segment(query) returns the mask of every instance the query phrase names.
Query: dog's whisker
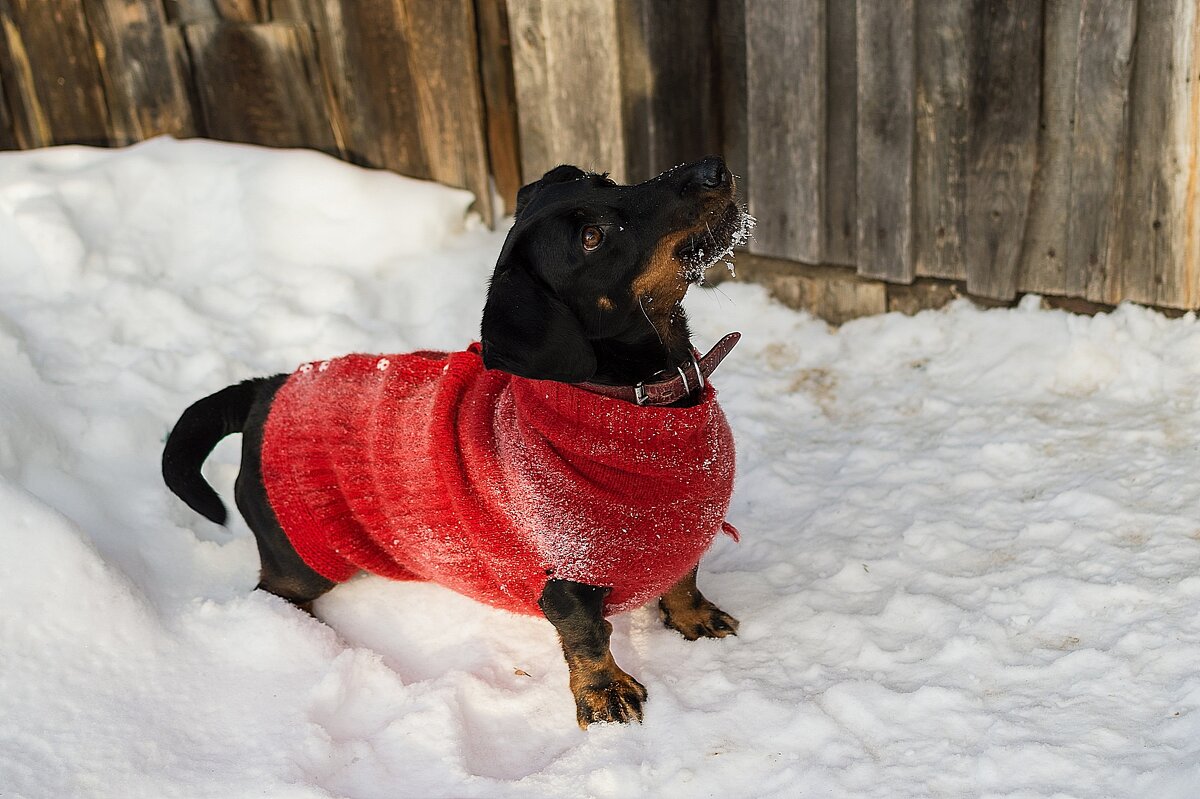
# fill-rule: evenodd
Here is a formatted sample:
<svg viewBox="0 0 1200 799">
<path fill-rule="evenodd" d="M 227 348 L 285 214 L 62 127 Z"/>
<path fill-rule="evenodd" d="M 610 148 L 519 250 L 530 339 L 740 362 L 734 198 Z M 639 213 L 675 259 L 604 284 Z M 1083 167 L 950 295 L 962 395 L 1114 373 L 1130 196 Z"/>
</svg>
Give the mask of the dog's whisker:
<svg viewBox="0 0 1200 799">
<path fill-rule="evenodd" d="M 649 316 L 643 304 L 643 296 L 639 294 L 638 301 L 638 305 L 643 315 L 654 331 L 661 345 L 665 346 L 665 342 L 663 342 L 661 335 L 658 330 L 658 329 Z"/>
</svg>

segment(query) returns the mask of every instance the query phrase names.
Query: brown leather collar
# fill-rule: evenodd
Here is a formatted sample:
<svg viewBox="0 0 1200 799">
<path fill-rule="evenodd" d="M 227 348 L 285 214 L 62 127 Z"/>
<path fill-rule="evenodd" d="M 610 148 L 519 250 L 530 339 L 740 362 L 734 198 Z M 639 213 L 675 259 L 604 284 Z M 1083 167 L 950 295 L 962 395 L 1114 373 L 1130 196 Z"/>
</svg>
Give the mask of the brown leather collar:
<svg viewBox="0 0 1200 799">
<path fill-rule="evenodd" d="M 694 391 L 704 389 L 707 379 L 738 342 L 741 335 L 738 331 L 725 336 L 712 347 L 709 352 L 701 357 L 694 347 L 692 358 L 676 367 L 674 373 L 660 372 L 660 375 L 672 375 L 653 382 L 643 382 L 633 386 L 616 386 L 593 383 L 578 383 L 574 385 L 590 392 L 627 401 L 639 405 L 663 406 L 671 404 L 688 396 Z"/>
</svg>

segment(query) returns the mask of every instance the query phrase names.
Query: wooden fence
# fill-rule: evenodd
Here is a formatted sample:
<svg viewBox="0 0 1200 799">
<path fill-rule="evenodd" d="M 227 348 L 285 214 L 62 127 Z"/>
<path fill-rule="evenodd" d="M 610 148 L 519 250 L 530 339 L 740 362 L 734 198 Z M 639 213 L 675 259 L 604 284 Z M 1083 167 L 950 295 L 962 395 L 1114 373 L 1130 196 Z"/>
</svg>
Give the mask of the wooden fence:
<svg viewBox="0 0 1200 799">
<path fill-rule="evenodd" d="M 502 195 L 514 196 L 518 179 L 514 113 L 503 0 L 0 0 L 0 148 L 25 148 L 67 143 L 123 145 L 155 135 L 197 136 L 285 147 L 311 147 L 362 164 L 472 189 L 484 218 L 492 219 L 491 173 Z"/>
<path fill-rule="evenodd" d="M 1126 299 L 1163 307 L 1200 309 L 1200 222 L 1197 218 L 1200 140 L 1200 0 L 251 0 L 0 0 L 0 149 L 70 142 L 120 144 L 164 132 L 288 146 L 312 146 L 354 161 L 473 189 L 490 219 L 489 173 L 509 206 L 517 184 L 560 162 L 574 162 L 635 181 L 684 160 L 722 151 L 740 177 L 760 223 L 751 251 L 797 262 L 848 266 L 863 276 L 903 285 L 925 276 L 961 281 L 972 294 L 1003 300 L 1028 291 L 1113 303 Z"/>
</svg>

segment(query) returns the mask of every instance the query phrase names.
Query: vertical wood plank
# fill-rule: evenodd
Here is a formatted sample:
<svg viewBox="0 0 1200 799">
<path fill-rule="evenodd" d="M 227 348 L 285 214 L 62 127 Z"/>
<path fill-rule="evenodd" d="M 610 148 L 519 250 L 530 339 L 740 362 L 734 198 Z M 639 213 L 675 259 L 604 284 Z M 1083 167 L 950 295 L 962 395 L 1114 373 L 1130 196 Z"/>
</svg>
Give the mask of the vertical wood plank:
<svg viewBox="0 0 1200 799">
<path fill-rule="evenodd" d="M 559 163 L 574 163 L 585 169 L 610 172 L 617 181 L 626 181 L 626 148 L 620 70 L 618 26 L 615 0 L 577 0 L 571 3 L 549 2 L 542 0 L 508 0 L 514 55 L 514 75 L 519 105 L 522 166 L 526 180 L 532 180 Z"/>
<path fill-rule="evenodd" d="M 626 174 L 631 181 L 642 181 L 678 164 L 720 153 L 719 83 L 713 33 L 716 27 L 716 8 L 707 0 L 624 0 L 616 5 L 621 53 L 621 86 L 626 142 Z"/>
<path fill-rule="evenodd" d="M 510 214 L 515 207 L 515 200 L 521 181 L 516 95 L 512 65 L 512 51 L 505 0 L 476 0 L 475 4 L 479 31 L 480 72 L 487 125 L 488 158 L 496 185 L 496 190 Z"/>
<path fill-rule="evenodd" d="M 103 85 L 80 0 L 62 0 L 52 3 L 41 0 L 0 0 L 0 75 L 8 89 L 14 117 L 16 139 L 21 147 L 35 147 L 69 143 L 101 145 L 108 143 L 108 116 L 104 101 Z"/>
<path fill-rule="evenodd" d="M 17 148 L 17 144 L 14 123 L 9 110 L 8 101 L 4 88 L 3 79 L 0 75 L 0 150 L 11 150 Z"/>
<path fill-rule="evenodd" d="M 1071 183 L 1072 147 L 1075 113 L 1075 79 L 1078 54 L 1082 0 L 1048 0 L 1045 4 L 1041 120 L 1038 142 L 1038 161 L 1031 194 L 1026 236 L 1021 255 L 1019 288 L 1024 291 L 1061 295 L 1065 292 Z"/>
<path fill-rule="evenodd" d="M 855 4 L 841 0 L 826 3 L 826 84 L 824 97 L 826 105 L 826 158 L 824 176 L 824 225 L 821 262 L 852 266 L 856 264 L 857 212 L 857 43 Z"/>
<path fill-rule="evenodd" d="M 318 72 L 311 34 L 307 27 L 281 23 L 256 25 L 216 24 L 209 23 L 187 26 L 186 36 L 192 54 L 205 130 L 213 138 L 279 147 L 310 147 L 337 155 L 341 155 L 329 123 L 329 114 L 322 100 L 323 94 L 315 76 Z"/>
<path fill-rule="evenodd" d="M 968 99 L 970 7 L 959 0 L 918 0 L 916 7 L 916 73 L 914 183 L 914 268 L 917 275 L 962 280 L 967 276 L 964 249 L 966 222 L 966 157 L 968 126 Z"/>
<path fill-rule="evenodd" d="M 166 25 L 162 8 L 158 0 L 84 0 L 84 8 L 94 41 L 94 48 L 105 88 L 105 97 L 110 117 L 109 137 L 113 144 L 123 145 L 162 134 L 186 137 L 197 134 L 187 89 L 188 77 L 181 42 Z"/>
<path fill-rule="evenodd" d="M 491 189 L 487 162 L 486 129 L 481 88 L 473 0 L 404 0 L 404 21 L 410 47 L 409 67 L 416 87 L 418 122 L 431 177 L 440 182 L 470 190 L 476 195 L 475 208 L 489 225 L 493 222 Z"/>
<path fill-rule="evenodd" d="M 162 0 L 163 7 L 168 21 L 181 25 L 216 22 L 221 19 L 216 4 L 216 0 Z"/>
<path fill-rule="evenodd" d="M 405 32 L 400 1 L 383 3 L 359 3 L 352 0 L 313 0 L 313 26 L 321 55 L 323 85 L 331 97 L 327 104 L 332 110 L 330 122 L 353 162 L 367 166 L 387 169 L 418 178 L 432 178 L 417 117 L 413 111 L 419 100 L 410 66 L 410 49 Z"/>
<path fill-rule="evenodd" d="M 969 292 L 997 299 L 1012 299 L 1015 294 L 1037 152 L 1040 94 L 1042 35 L 1042 0 L 974 0 L 972 14 L 974 43 L 967 176 L 968 208 L 965 251 Z"/>
<path fill-rule="evenodd" d="M 1165 304 L 1168 300 L 1176 307 L 1195 308 L 1200 306 L 1200 7 L 1193 1 L 1181 18 L 1182 25 L 1176 32 L 1183 68 L 1172 75 L 1171 92 L 1180 117 L 1178 147 L 1182 168 L 1183 200 L 1179 213 L 1183 223 L 1182 240 L 1183 257 L 1163 280 L 1164 291 L 1159 294 L 1159 301 Z"/>
<path fill-rule="evenodd" d="M 213 4 L 218 15 L 223 19 L 230 22 L 252 23 L 268 21 L 270 19 L 265 0 L 213 0 Z"/>
<path fill-rule="evenodd" d="M 512 43 L 514 82 L 519 112 L 518 124 L 523 182 L 532 182 L 550 168 L 553 155 L 550 150 L 553 135 L 546 98 L 550 94 L 545 35 L 541 25 L 543 1 L 539 0 L 507 0 L 510 36 Z"/>
<path fill-rule="evenodd" d="M 858 157 L 857 190 L 858 200 L 857 257 L 859 275 L 908 284 L 914 277 L 913 246 L 913 153 L 915 129 L 914 0 L 880 3 L 875 0 L 857 0 L 858 115 Z"/>
<path fill-rule="evenodd" d="M 825 3 L 821 0 L 753 0 L 746 5 L 747 82 L 749 207 L 759 222 L 749 248 L 751 252 L 819 264 L 822 254 L 824 166 L 825 158 Z"/>
<path fill-rule="evenodd" d="M 1169 307 L 1195 308 L 1200 301 L 1197 225 L 1197 163 L 1200 145 L 1200 24 L 1195 3 L 1190 0 L 1141 0 L 1138 7 L 1136 47 L 1130 93 L 1130 143 L 1122 163 L 1123 177 L 1117 240 L 1110 257 L 1125 265 L 1119 280 L 1113 282 L 1110 296 Z"/>
<path fill-rule="evenodd" d="M 744 203 L 749 194 L 748 160 L 747 63 L 747 49 L 745 23 L 746 11 L 746 0 L 716 0 L 717 16 L 716 44 L 718 52 L 718 66 L 720 97 L 722 153 L 731 172 L 737 179 L 739 195 Z"/>
<path fill-rule="evenodd" d="M 1109 286 L 1120 281 L 1115 273 L 1121 265 L 1108 259 L 1110 236 L 1119 210 L 1115 199 L 1120 196 L 1118 164 L 1126 143 L 1127 122 L 1126 116 L 1132 48 L 1135 32 L 1135 6 L 1127 0 L 1084 0 L 1081 7 L 1075 76 L 1074 127 L 1072 139 L 1067 259 L 1063 293 L 1103 302 L 1112 295 Z"/>
</svg>

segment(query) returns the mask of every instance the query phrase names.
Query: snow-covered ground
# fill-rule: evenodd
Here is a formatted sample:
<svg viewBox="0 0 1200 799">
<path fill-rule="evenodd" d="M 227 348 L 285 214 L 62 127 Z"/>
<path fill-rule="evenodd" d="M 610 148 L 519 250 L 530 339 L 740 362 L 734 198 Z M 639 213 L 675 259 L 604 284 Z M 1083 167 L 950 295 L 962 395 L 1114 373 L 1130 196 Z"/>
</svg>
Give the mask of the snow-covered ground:
<svg viewBox="0 0 1200 799">
<path fill-rule="evenodd" d="M 466 193 L 346 166 L 321 155 L 162 139 L 122 152 L 70 148 L 0 157 L 0 796 L 55 799 L 393 797 L 1197 797 L 1200 781 L 1200 324 L 1128 306 L 1095 319 L 1039 310 L 1035 298 L 1012 310 L 979 311 L 963 303 L 912 318 L 891 315 L 854 321 L 838 330 L 777 305 L 752 284 L 693 292 L 688 305 L 701 347 L 734 328 L 746 337 L 715 377 L 739 444 L 739 478 L 730 517 L 743 533 L 740 545 L 721 536 L 701 566 L 701 588 L 743 622 L 738 638 L 690 643 L 660 625 L 649 607 L 615 619 L 615 658 L 650 690 L 644 725 L 577 728 L 563 660 L 550 624 L 491 610 L 435 587 L 358 578 L 317 603 L 324 624 L 253 588 L 258 563 L 252 538 L 239 518 L 228 532 L 201 520 L 164 489 L 157 471 L 162 439 L 190 401 L 231 382 L 343 352 L 462 347 L 475 335 L 487 277 L 503 237 L 465 217 Z M 237 457 L 236 437 L 219 447 L 208 472 L 228 497 Z"/>
</svg>

